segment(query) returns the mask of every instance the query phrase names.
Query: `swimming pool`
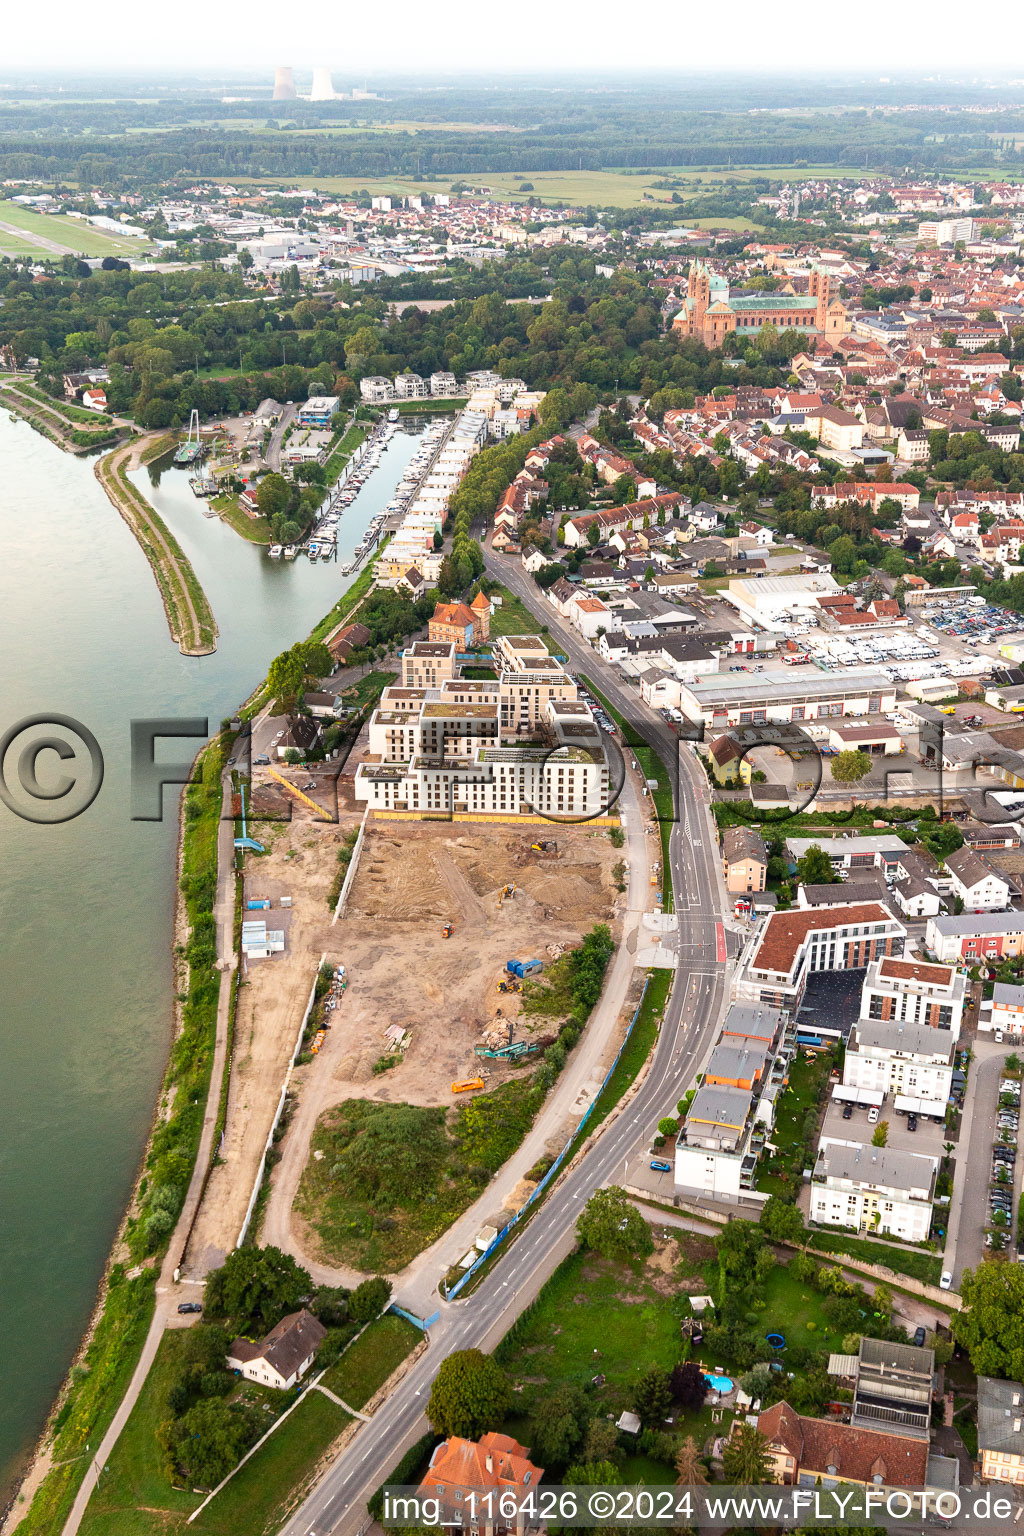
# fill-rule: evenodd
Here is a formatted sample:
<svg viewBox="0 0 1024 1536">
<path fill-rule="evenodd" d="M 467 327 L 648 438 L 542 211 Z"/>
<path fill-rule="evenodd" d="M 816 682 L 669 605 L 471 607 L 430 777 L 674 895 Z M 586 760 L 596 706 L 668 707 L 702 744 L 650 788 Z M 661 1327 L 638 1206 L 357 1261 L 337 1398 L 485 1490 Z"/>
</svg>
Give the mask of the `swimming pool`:
<svg viewBox="0 0 1024 1536">
<path fill-rule="evenodd" d="M 732 1379 L 727 1376 L 715 1374 L 705 1374 L 704 1378 L 710 1388 L 724 1395 L 730 1393 L 733 1389 L 734 1384 Z"/>
</svg>

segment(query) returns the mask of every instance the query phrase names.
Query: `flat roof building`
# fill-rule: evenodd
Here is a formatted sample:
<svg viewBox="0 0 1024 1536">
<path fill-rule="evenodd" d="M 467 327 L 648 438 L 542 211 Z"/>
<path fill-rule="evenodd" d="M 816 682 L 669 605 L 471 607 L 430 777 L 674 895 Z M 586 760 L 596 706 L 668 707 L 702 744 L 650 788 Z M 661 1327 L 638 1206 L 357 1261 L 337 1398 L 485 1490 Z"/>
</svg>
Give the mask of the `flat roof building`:
<svg viewBox="0 0 1024 1536">
<path fill-rule="evenodd" d="M 838 673 L 823 674 L 815 669 L 772 667 L 738 682 L 732 675 L 720 674 L 704 681 L 683 683 L 680 690 L 680 709 L 694 723 L 701 722 L 717 735 L 731 725 L 802 723 L 818 720 L 890 712 L 896 706 L 896 684 L 884 674 L 865 668 L 848 668 Z"/>
</svg>

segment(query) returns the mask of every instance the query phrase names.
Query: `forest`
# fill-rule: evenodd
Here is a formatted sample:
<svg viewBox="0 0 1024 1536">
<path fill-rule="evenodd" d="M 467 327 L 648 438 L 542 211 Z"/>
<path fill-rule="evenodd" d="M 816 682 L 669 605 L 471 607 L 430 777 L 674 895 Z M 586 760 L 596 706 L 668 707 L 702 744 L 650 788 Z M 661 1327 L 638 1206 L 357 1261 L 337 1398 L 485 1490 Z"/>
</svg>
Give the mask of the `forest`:
<svg viewBox="0 0 1024 1536">
<path fill-rule="evenodd" d="M 442 93 L 400 86 L 381 101 L 277 102 L 264 98 L 225 101 L 186 90 L 158 101 L 17 99 L 11 88 L 0 90 L 0 176 L 92 186 L 158 185 L 205 177 L 415 176 L 419 180 L 516 172 L 699 167 L 828 165 L 892 170 L 1024 165 L 1024 151 L 1013 136 L 1024 132 L 1024 94 L 1009 83 L 983 120 L 970 107 L 970 93 L 946 82 L 871 82 L 869 102 L 863 84 L 708 77 L 703 82 L 614 83 L 597 93 L 585 85 L 449 87 Z"/>
</svg>

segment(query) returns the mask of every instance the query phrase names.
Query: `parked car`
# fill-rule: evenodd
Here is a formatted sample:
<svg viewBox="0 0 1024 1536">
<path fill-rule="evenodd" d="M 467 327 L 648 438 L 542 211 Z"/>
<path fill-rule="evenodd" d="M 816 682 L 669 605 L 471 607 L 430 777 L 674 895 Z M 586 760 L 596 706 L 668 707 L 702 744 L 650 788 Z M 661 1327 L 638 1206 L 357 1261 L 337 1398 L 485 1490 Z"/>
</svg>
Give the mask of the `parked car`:
<svg viewBox="0 0 1024 1536">
<path fill-rule="evenodd" d="M 853 1106 L 848 1103 L 844 1105 L 842 1112 L 842 1117 L 845 1121 L 851 1119 L 853 1114 Z"/>
<path fill-rule="evenodd" d="M 258 765 L 269 765 L 270 760 L 268 755 L 260 755 L 255 758 L 255 763 Z"/>
<path fill-rule="evenodd" d="M 179 1314 L 201 1314 L 203 1309 L 201 1304 L 194 1302 L 186 1302 L 178 1305 L 177 1310 Z"/>
<path fill-rule="evenodd" d="M 926 1331 L 923 1326 L 918 1326 L 915 1331 L 913 1338 L 913 1344 L 917 1347 L 923 1347 L 925 1343 Z"/>
<path fill-rule="evenodd" d="M 909 1114 L 907 1118 L 907 1129 L 912 1132 L 916 1132 L 918 1128 L 918 1119 L 916 1114 Z"/>
<path fill-rule="evenodd" d="M 662 1172 L 672 1172 L 672 1167 L 671 1163 L 663 1160 L 652 1159 L 650 1163 L 650 1167 L 653 1171 Z"/>
<path fill-rule="evenodd" d="M 868 1112 L 868 1124 L 875 1124 L 879 1119 L 879 1109 L 873 1105 Z"/>
</svg>

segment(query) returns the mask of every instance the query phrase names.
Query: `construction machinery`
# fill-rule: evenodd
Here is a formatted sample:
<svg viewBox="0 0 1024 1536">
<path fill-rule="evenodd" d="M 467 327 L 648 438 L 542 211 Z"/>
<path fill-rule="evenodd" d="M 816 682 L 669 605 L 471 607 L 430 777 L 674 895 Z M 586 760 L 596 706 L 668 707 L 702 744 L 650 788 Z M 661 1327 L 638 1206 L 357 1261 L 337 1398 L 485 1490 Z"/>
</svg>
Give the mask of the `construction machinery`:
<svg viewBox="0 0 1024 1536">
<path fill-rule="evenodd" d="M 475 1054 L 484 1058 L 504 1060 L 516 1060 L 530 1053 L 537 1051 L 540 1047 L 538 1042 L 519 1041 L 500 1047 L 492 1047 L 477 1045 L 475 1049 Z"/>
<path fill-rule="evenodd" d="M 499 893 L 498 902 L 498 909 L 500 910 L 505 899 L 509 899 L 514 898 L 517 888 L 514 883 L 504 884 Z"/>
<path fill-rule="evenodd" d="M 451 1082 L 451 1089 L 452 1093 L 462 1093 L 482 1089 L 484 1086 L 484 1081 L 482 1077 L 478 1077 L 473 1079 Z"/>
<path fill-rule="evenodd" d="M 517 978 L 511 977 L 507 977 L 499 981 L 497 985 L 497 992 L 507 994 L 513 994 L 521 991 L 521 986 Z"/>
<path fill-rule="evenodd" d="M 557 841 L 551 840 L 533 842 L 531 846 L 531 851 L 543 854 L 556 854 L 558 847 Z"/>
<path fill-rule="evenodd" d="M 444 924 L 442 931 L 442 939 L 448 939 L 454 934 L 454 925 L 451 921 Z"/>
</svg>

